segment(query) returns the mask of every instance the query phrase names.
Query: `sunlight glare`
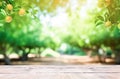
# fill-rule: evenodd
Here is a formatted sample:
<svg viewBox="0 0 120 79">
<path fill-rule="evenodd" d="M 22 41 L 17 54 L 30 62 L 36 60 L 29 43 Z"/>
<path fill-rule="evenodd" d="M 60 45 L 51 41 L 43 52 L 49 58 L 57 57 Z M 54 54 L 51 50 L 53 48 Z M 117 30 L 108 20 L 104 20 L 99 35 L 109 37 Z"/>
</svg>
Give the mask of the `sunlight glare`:
<svg viewBox="0 0 120 79">
<path fill-rule="evenodd" d="M 58 27 L 60 26 L 64 26 L 68 23 L 67 20 L 68 22 L 68 17 L 66 13 L 59 13 L 59 14 L 51 18 L 51 22 L 52 26 Z"/>
<path fill-rule="evenodd" d="M 97 0 L 87 0 L 85 5 L 83 5 L 80 11 L 80 15 L 82 19 L 86 19 L 88 16 L 87 10 L 88 12 L 88 10 L 92 10 L 96 7 L 97 3 Z"/>
</svg>

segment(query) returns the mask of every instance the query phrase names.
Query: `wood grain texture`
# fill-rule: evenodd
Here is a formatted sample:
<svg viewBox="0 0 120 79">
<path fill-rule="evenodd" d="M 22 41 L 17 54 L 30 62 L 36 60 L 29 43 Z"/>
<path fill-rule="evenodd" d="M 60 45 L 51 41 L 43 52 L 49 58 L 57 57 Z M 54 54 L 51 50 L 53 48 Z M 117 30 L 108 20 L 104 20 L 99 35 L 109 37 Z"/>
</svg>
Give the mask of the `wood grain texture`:
<svg viewBox="0 0 120 79">
<path fill-rule="evenodd" d="M 0 79 L 120 79 L 120 66 L 118 65 L 89 65 L 91 66 L 87 65 L 60 65 L 62 66 L 54 65 L 22 65 L 18 66 L 12 65 L 14 66 L 0 66 Z"/>
</svg>

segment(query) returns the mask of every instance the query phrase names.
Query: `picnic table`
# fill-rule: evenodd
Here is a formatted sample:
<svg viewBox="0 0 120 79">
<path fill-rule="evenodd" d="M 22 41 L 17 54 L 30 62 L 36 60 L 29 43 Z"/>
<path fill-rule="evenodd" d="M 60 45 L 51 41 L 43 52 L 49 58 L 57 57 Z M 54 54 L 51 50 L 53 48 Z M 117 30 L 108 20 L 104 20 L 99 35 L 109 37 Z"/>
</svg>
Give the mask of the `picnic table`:
<svg viewBox="0 0 120 79">
<path fill-rule="evenodd" d="M 1 65 L 0 68 L 0 79 L 120 79 L 120 66 L 118 65 L 11 65 L 5 66 Z"/>
</svg>

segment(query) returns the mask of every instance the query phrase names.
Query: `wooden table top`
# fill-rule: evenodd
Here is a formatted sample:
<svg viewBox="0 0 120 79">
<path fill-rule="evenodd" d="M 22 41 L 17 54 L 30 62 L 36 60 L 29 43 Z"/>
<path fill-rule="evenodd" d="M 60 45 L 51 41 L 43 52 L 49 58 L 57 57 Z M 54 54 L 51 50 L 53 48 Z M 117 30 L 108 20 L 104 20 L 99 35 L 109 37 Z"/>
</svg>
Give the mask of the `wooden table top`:
<svg viewBox="0 0 120 79">
<path fill-rule="evenodd" d="M 0 79 L 120 79 L 120 66 L 118 65 L 18 65 L 20 66 L 16 65 L 11 65 L 9 66 L 0 66 Z"/>
</svg>

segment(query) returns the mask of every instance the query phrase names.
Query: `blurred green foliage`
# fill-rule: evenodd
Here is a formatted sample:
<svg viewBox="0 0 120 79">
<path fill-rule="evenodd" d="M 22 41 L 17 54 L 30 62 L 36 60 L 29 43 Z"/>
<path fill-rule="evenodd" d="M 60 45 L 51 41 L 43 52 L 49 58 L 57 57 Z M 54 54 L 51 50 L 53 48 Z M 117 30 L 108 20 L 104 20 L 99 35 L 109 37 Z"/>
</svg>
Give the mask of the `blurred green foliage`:
<svg viewBox="0 0 120 79">
<path fill-rule="evenodd" d="M 37 48 L 39 50 L 35 53 L 41 52 L 45 49 L 48 48 L 52 48 L 50 49 L 56 50 L 64 43 L 66 43 L 70 45 L 66 50 L 64 53 L 67 54 L 73 53 L 72 51 L 75 51 L 74 55 L 86 55 L 83 49 L 94 49 L 95 46 L 97 50 L 98 49 L 103 47 L 101 46 L 109 47 L 113 50 L 119 49 L 120 45 L 119 46 L 120 40 L 120 15 L 119 17 L 120 11 L 120 0 L 91 0 L 93 1 L 87 0 L 23 0 L 0 0 L 0 49 L 2 54 L 6 54 L 7 50 L 11 49 L 12 48 L 11 52 L 15 52 L 19 54 L 21 56 L 27 54 L 27 55 Z M 28 49 L 28 51 L 25 50 Z"/>
</svg>

